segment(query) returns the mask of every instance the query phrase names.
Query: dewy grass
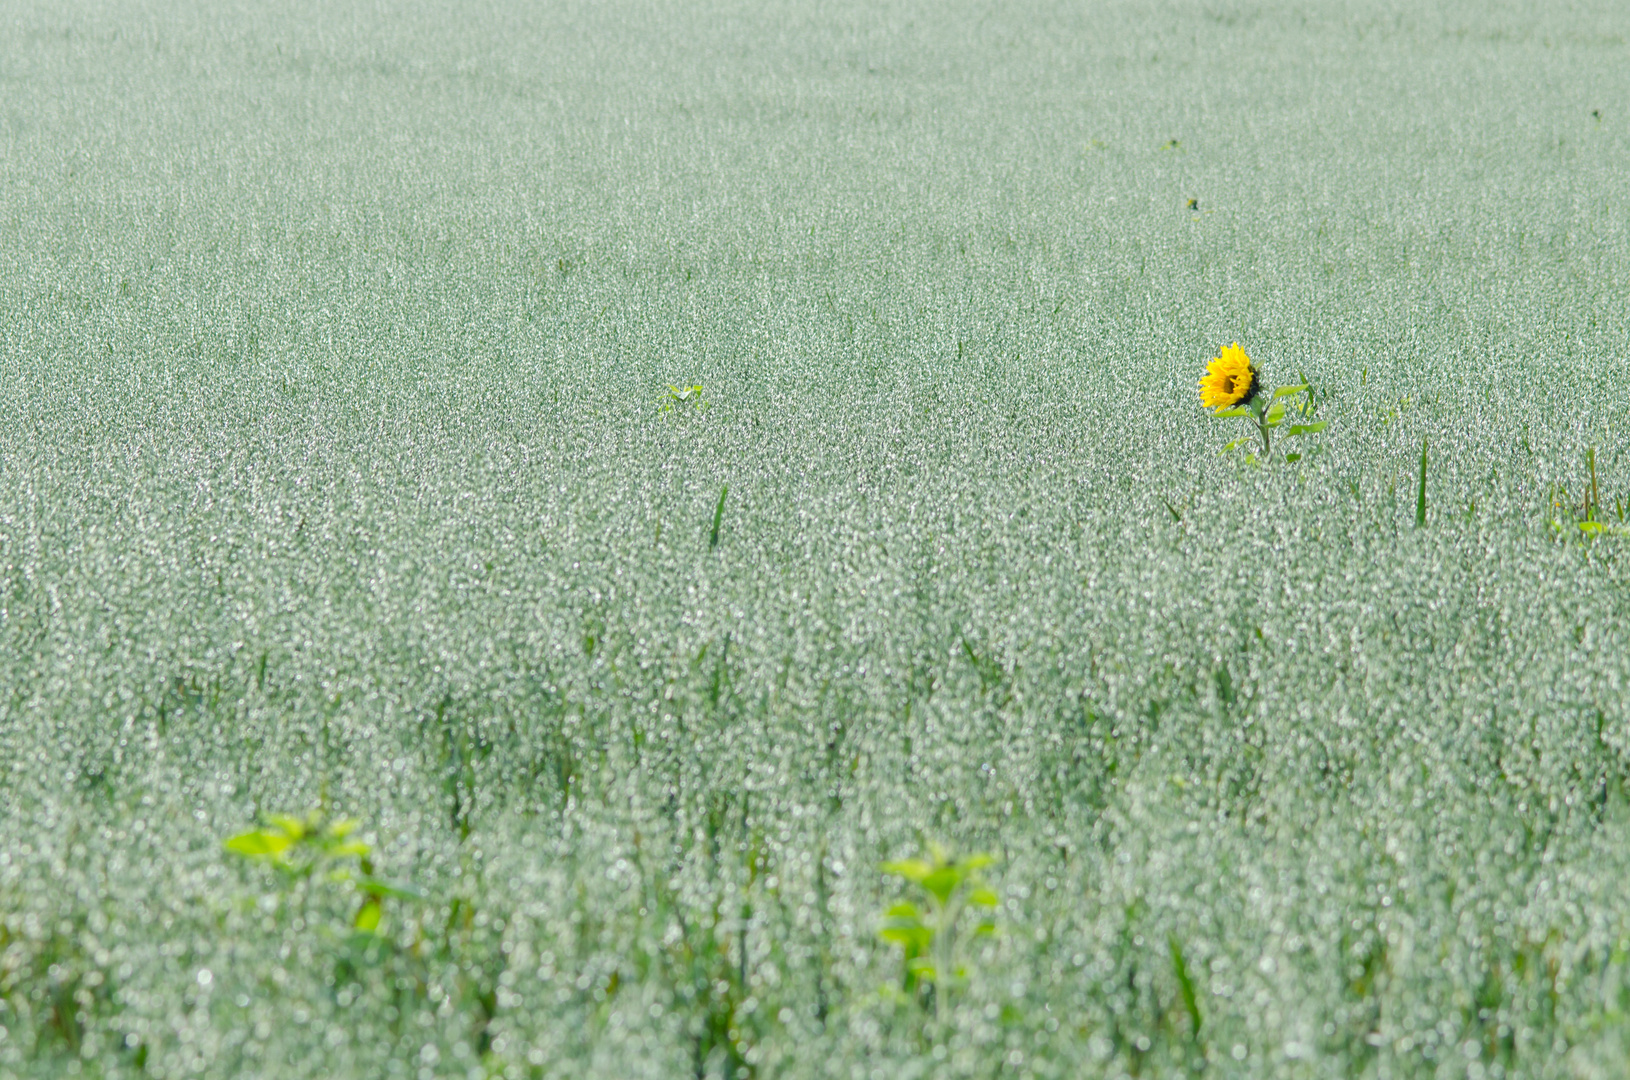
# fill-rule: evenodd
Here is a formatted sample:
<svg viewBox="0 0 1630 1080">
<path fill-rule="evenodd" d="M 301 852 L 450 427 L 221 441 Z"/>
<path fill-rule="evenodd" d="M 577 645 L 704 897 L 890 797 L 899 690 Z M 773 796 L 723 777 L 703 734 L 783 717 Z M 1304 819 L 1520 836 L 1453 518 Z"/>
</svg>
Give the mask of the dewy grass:
<svg viewBox="0 0 1630 1080">
<path fill-rule="evenodd" d="M 0 49 L 0 1077 L 617 1078 L 1620 1077 L 1630 1048 L 1630 567 L 1622 506 L 1630 487 L 1630 201 L 1624 200 L 1630 83 L 1622 5 L 969 4 L 392 6 L 386 15 L 283 4 L 101 5 L 11 4 Z M 1231 341 L 1286 387 L 1268 463 L 1253 419 L 1215 421 L 1197 406 L 1195 377 Z M 947 897 L 882 867 L 938 845 L 994 858 Z M 1413 529 L 1424 437 L 1430 436 L 1430 528 Z"/>
</svg>

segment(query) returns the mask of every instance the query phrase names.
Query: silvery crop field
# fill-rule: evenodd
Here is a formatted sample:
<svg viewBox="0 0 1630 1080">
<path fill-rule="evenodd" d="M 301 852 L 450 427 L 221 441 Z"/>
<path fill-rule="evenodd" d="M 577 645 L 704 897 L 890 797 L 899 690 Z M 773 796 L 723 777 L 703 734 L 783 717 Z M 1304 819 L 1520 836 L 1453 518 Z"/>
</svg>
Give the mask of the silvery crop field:
<svg viewBox="0 0 1630 1080">
<path fill-rule="evenodd" d="M 1630 1048 L 1630 16 L 1622 3 L 847 2 L 481 4 L 11 1 L 0 22 L 0 1076 L 417 1078 L 1622 1077 Z M 1249 358 L 1257 395 L 1218 373 Z"/>
</svg>

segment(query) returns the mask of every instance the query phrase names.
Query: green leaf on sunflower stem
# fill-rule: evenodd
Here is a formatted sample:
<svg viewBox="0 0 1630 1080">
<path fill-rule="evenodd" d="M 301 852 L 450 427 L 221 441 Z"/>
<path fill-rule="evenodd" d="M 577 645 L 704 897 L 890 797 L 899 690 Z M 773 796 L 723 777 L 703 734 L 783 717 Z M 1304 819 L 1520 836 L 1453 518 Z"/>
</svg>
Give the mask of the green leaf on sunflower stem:
<svg viewBox="0 0 1630 1080">
<path fill-rule="evenodd" d="M 1285 405 L 1281 402 L 1274 404 L 1266 413 L 1266 422 L 1271 425 L 1276 424 L 1283 418 L 1285 411 Z"/>
<path fill-rule="evenodd" d="M 1226 453 L 1230 452 L 1243 445 L 1254 441 L 1255 436 L 1244 436 L 1234 440 L 1224 446 L 1221 452 Z"/>
<path fill-rule="evenodd" d="M 955 867 L 939 867 L 918 883 L 936 898 L 942 907 L 947 903 L 952 893 L 960 883 L 962 876 Z"/>
<path fill-rule="evenodd" d="M 1315 434 L 1325 429 L 1328 421 L 1319 421 L 1311 424 L 1301 425 L 1293 425 L 1288 429 L 1285 438 L 1295 437 L 1306 434 Z"/>
<path fill-rule="evenodd" d="M 1275 400 L 1307 391 L 1308 387 L 1306 383 L 1300 385 L 1288 386 L 1277 388 L 1272 395 Z"/>
<path fill-rule="evenodd" d="M 1250 415 L 1249 410 L 1241 406 L 1237 406 L 1232 408 L 1212 413 L 1215 418 L 1223 418 L 1238 417 Z"/>
<path fill-rule="evenodd" d="M 907 926 L 886 926 L 880 933 L 880 937 L 889 943 L 910 949 L 925 949 L 932 944 L 932 931 L 925 927 L 917 925 Z"/>
</svg>

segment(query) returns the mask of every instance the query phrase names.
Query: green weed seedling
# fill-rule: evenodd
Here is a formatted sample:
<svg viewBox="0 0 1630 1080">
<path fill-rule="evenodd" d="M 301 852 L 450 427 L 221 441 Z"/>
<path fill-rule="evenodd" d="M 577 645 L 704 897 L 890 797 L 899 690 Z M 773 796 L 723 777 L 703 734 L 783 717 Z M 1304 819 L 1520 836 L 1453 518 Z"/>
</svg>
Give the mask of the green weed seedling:
<svg viewBox="0 0 1630 1080">
<path fill-rule="evenodd" d="M 1606 535 L 1630 536 L 1630 530 L 1625 527 L 1625 505 L 1616 499 L 1611 515 L 1602 504 L 1597 473 L 1595 447 L 1589 447 L 1586 453 L 1587 479 L 1578 502 L 1574 501 L 1566 486 L 1560 482 L 1553 484 L 1549 503 L 1553 513 L 1549 522 L 1554 536 L 1560 537 L 1571 534 L 1576 528 L 1581 538 L 1592 539 Z"/>
<path fill-rule="evenodd" d="M 438 997 L 468 1020 L 468 1043 L 480 1057 L 490 1051 L 500 983 L 505 967 L 502 952 L 468 895 L 453 896 L 439 930 L 425 925 L 427 910 L 400 913 L 401 927 L 389 933 L 384 925 L 387 900 L 422 903 L 428 899 L 409 885 L 385 881 L 376 874 L 370 846 L 354 836 L 359 824 L 354 819 L 327 820 L 320 810 L 303 816 L 269 815 L 263 827 L 235 835 L 224 842 L 226 850 L 275 870 L 282 887 L 280 901 L 302 914 L 312 946 L 333 965 L 329 984 L 351 1001 L 359 994 L 394 1002 L 393 1029 L 399 1034 L 409 1019 Z M 324 908 L 345 908 L 348 894 L 361 897 L 343 933 L 331 932 L 314 913 Z"/>
<path fill-rule="evenodd" d="M 288 887 L 317 876 L 338 885 L 351 885 L 362 894 L 361 902 L 350 923 L 354 933 L 374 936 L 378 931 L 386 898 L 417 900 L 423 898 L 409 887 L 384 881 L 375 875 L 370 845 L 352 837 L 359 823 L 352 819 L 327 821 L 321 811 L 312 811 L 302 818 L 289 815 L 269 815 L 261 828 L 237 834 L 224 842 L 225 850 L 275 868 Z"/>
<path fill-rule="evenodd" d="M 659 414 L 666 416 L 685 411 L 704 412 L 710 408 L 710 403 L 703 397 L 703 386 L 699 383 L 682 387 L 669 384 L 659 403 Z"/>
<path fill-rule="evenodd" d="M 956 859 L 938 844 L 929 844 L 928 858 L 913 858 L 881 864 L 881 871 L 904 879 L 921 889 L 921 904 L 903 900 L 887 909 L 879 936 L 902 949 L 901 992 L 938 1012 L 943 992 L 966 983 L 966 969 L 956 963 L 958 921 L 969 908 L 982 909 L 973 932 L 976 937 L 995 933 L 994 910 L 1000 903 L 997 894 L 982 881 L 979 871 L 994 861 L 988 854 L 975 854 Z"/>
</svg>

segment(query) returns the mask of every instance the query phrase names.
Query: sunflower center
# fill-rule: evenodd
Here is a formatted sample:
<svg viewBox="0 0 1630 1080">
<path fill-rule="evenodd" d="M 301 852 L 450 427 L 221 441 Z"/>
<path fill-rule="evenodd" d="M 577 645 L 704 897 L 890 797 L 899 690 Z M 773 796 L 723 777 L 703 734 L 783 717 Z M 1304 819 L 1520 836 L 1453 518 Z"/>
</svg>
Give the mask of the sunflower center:
<svg viewBox="0 0 1630 1080">
<path fill-rule="evenodd" d="M 1223 381 L 1223 392 L 1226 394 L 1233 394 L 1235 386 L 1235 376 L 1226 376 Z"/>
</svg>

